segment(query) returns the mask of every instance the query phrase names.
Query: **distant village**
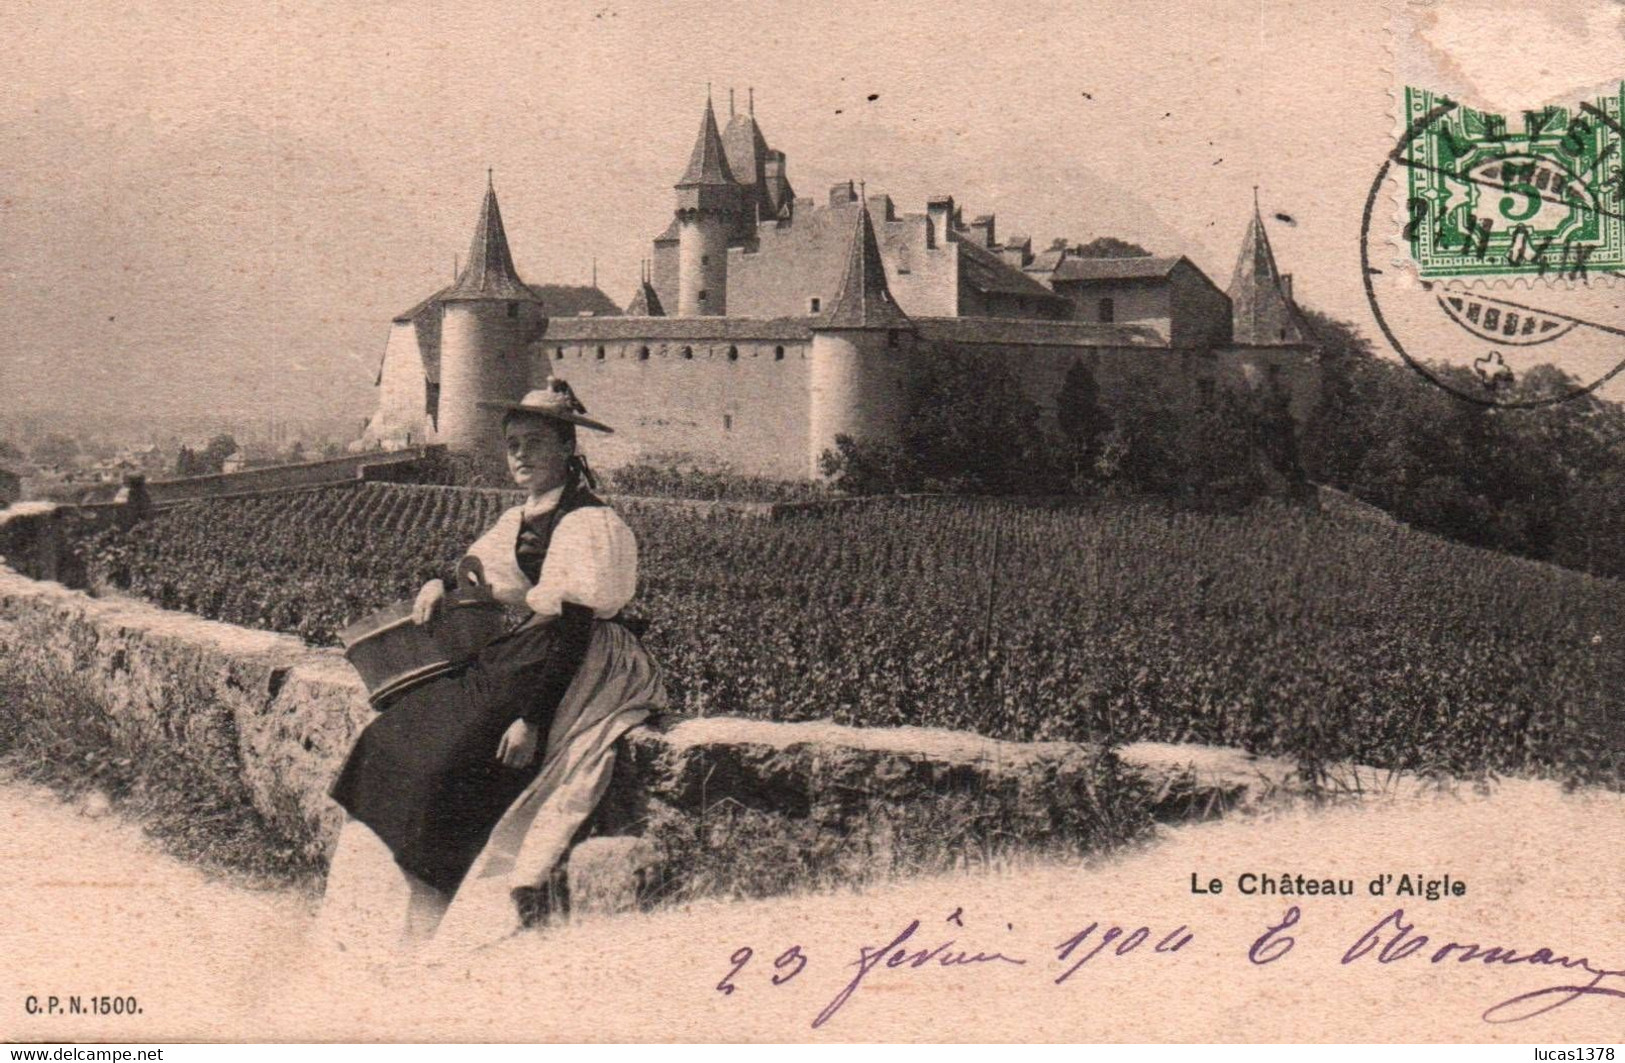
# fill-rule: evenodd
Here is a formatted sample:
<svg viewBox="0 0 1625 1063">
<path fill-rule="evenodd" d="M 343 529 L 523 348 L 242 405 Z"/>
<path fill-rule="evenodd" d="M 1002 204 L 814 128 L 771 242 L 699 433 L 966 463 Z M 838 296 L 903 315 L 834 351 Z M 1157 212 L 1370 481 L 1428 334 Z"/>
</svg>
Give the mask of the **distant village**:
<svg viewBox="0 0 1625 1063">
<path fill-rule="evenodd" d="M 24 499 L 73 502 L 110 500 L 131 476 L 160 480 L 225 473 L 339 457 L 357 448 L 355 441 L 339 442 L 348 421 L 261 420 L 187 432 L 152 432 L 148 442 L 113 442 L 102 439 L 77 437 L 60 430 L 41 431 L 28 425 L 0 426 L 0 506 Z"/>
</svg>

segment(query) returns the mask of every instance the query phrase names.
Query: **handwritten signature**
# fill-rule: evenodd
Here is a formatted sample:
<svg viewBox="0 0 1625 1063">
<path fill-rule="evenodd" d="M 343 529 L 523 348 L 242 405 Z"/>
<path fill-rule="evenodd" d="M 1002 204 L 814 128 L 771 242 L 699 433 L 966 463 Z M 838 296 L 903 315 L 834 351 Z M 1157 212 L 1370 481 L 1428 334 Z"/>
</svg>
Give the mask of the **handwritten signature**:
<svg viewBox="0 0 1625 1063">
<path fill-rule="evenodd" d="M 1424 956 L 1431 965 L 1476 963 L 1496 967 L 1560 967 L 1566 974 L 1562 982 L 1512 996 L 1488 1007 L 1480 1017 L 1491 1024 L 1525 1021 L 1588 996 L 1625 999 L 1625 990 L 1603 983 L 1608 979 L 1625 979 L 1625 970 L 1602 967 L 1585 956 L 1573 956 L 1545 947 L 1527 949 L 1442 939 L 1419 931 L 1399 907 L 1362 933 L 1341 956 L 1343 967 L 1369 958 L 1382 966 Z M 860 945 L 857 959 L 846 965 L 857 970 L 811 1022 L 815 1029 L 829 1022 L 879 970 L 1020 968 L 1029 966 L 1029 959 L 1009 951 L 963 946 L 956 932 L 930 936 L 916 917 L 884 945 Z M 1191 944 L 1197 934 L 1183 924 L 1159 936 L 1147 925 L 1132 929 L 1094 922 L 1052 947 L 1061 971 L 1051 981 L 1062 985 L 1098 956 L 1123 957 L 1142 949 L 1147 956 L 1173 955 Z M 1264 965 L 1282 961 L 1295 947 L 1303 912 L 1294 905 L 1252 942 L 1245 955 L 1249 964 Z M 803 945 L 791 945 L 772 961 L 775 971 L 770 983 L 779 987 L 803 973 L 811 959 Z M 729 996 L 737 989 L 734 979 L 754 960 L 754 951 L 746 945 L 730 956 L 732 967 L 715 988 Z M 962 907 L 944 921 L 963 929 Z"/>
</svg>

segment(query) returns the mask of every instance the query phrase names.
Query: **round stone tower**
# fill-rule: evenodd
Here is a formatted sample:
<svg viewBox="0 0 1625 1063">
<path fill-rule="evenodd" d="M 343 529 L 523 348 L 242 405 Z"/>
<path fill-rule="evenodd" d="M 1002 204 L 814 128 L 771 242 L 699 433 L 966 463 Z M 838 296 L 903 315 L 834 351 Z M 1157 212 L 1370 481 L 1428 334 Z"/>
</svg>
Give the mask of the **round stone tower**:
<svg viewBox="0 0 1625 1063">
<path fill-rule="evenodd" d="M 516 401 L 529 386 L 526 347 L 544 319 L 540 299 L 516 274 L 493 187 L 488 186 L 470 249 L 469 259 L 453 285 L 436 297 L 441 307 L 439 378 L 435 439 L 459 454 L 500 457 L 499 413 L 479 407 L 479 401 Z"/>
<path fill-rule="evenodd" d="M 711 103 L 708 97 L 698 137 L 688 166 L 676 187 L 679 254 L 677 316 L 719 316 L 726 313 L 727 257 L 729 237 L 739 222 L 743 206 L 742 190 L 730 171 Z"/>
<path fill-rule="evenodd" d="M 899 439 L 908 410 L 916 336 L 913 324 L 891 296 L 871 218 L 860 196 L 855 227 L 841 286 L 829 314 L 815 321 L 809 357 L 809 469 L 812 476 L 821 477 L 820 461 L 825 451 L 835 448 L 837 435 L 888 443 Z"/>
</svg>

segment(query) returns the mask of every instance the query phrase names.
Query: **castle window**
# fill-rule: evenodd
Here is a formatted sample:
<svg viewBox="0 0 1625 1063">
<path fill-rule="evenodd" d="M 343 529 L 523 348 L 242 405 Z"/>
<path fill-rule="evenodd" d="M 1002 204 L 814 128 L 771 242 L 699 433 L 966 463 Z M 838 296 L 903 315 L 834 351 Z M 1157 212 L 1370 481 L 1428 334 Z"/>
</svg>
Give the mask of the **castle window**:
<svg viewBox="0 0 1625 1063">
<path fill-rule="evenodd" d="M 596 356 L 597 360 L 605 360 L 606 352 L 604 345 L 599 345 L 596 349 Z"/>
<path fill-rule="evenodd" d="M 693 356 L 693 351 L 691 346 L 684 346 L 681 350 L 682 358 L 692 360 Z"/>
<path fill-rule="evenodd" d="M 650 348 L 646 345 L 639 348 L 639 360 L 645 361 L 649 360 L 651 353 Z"/>
<path fill-rule="evenodd" d="M 737 361 L 739 357 L 739 352 L 737 346 L 731 345 L 730 346 L 727 353 L 729 361 Z"/>
<path fill-rule="evenodd" d="M 889 348 L 897 348 L 900 344 L 900 332 L 897 330 L 888 330 L 887 335 L 887 344 Z"/>
<path fill-rule="evenodd" d="M 519 311 L 519 304 L 516 302 L 507 302 L 507 316 L 511 318 L 517 318 Z"/>
<path fill-rule="evenodd" d="M 779 345 L 774 347 L 774 356 L 776 361 L 782 361 L 785 356 L 785 348 L 781 345 Z"/>
<path fill-rule="evenodd" d="M 709 255 L 701 255 L 701 266 L 709 265 Z"/>
<path fill-rule="evenodd" d="M 1100 299 L 1098 303 L 1098 321 L 1101 323 L 1112 323 L 1115 319 L 1115 311 L 1114 300 L 1108 297 Z"/>
<path fill-rule="evenodd" d="M 698 300 L 701 302 L 705 302 L 708 297 L 708 291 L 702 288 L 698 293 Z"/>
<path fill-rule="evenodd" d="M 821 312 L 821 301 L 819 297 L 811 297 L 809 300 L 809 312 L 815 314 Z"/>
<path fill-rule="evenodd" d="M 725 431 L 731 431 L 732 425 L 732 419 L 731 414 L 723 414 L 723 426 Z"/>
<path fill-rule="evenodd" d="M 561 346 L 556 347 L 555 356 L 556 360 L 562 360 L 565 356 L 565 349 Z"/>
</svg>

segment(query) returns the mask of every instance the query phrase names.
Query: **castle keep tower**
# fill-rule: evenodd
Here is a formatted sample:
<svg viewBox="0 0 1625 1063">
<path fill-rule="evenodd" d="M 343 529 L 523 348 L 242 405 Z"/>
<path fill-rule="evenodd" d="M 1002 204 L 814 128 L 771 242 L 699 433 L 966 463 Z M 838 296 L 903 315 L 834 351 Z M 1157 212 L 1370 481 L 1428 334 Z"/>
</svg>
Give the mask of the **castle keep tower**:
<svg viewBox="0 0 1625 1063">
<path fill-rule="evenodd" d="M 526 344 L 544 318 L 539 298 L 516 274 L 494 190 L 489 180 L 467 260 L 455 283 L 438 296 L 442 306 L 439 397 L 436 438 L 458 453 L 500 455 L 499 414 L 476 405 L 481 400 L 517 400 L 528 387 Z"/>
<path fill-rule="evenodd" d="M 809 360 L 809 464 L 811 476 L 820 477 L 819 461 L 824 451 L 835 447 L 837 435 L 881 441 L 898 440 L 907 411 L 915 328 L 891 295 L 867 202 L 862 196 L 840 288 L 827 316 L 813 323 Z"/>
<path fill-rule="evenodd" d="M 743 219 L 742 187 L 736 182 L 730 170 L 710 100 L 708 96 L 698 137 L 687 168 L 677 185 L 678 259 L 677 316 L 720 316 L 726 313 L 727 252 L 730 236 Z"/>
</svg>

